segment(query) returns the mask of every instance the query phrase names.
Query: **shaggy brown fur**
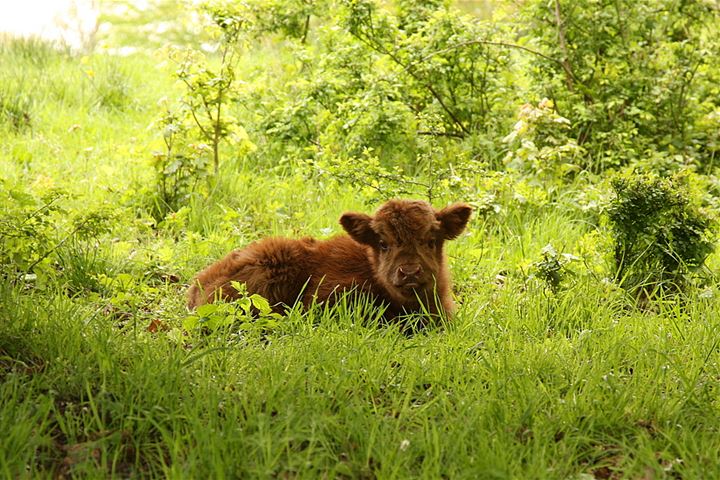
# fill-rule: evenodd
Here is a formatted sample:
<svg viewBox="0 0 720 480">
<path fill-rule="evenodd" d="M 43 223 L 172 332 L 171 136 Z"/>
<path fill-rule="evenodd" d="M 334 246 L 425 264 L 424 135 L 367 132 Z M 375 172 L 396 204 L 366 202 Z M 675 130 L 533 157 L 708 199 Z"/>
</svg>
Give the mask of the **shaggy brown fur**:
<svg viewBox="0 0 720 480">
<path fill-rule="evenodd" d="M 345 213 L 339 221 L 348 234 L 321 241 L 310 238 L 299 239 L 269 238 L 251 244 L 243 249 L 234 251 L 198 274 L 188 293 L 188 307 L 193 308 L 221 297 L 227 299 L 237 298 L 238 293 L 229 283 L 236 280 L 245 284 L 249 293 L 257 293 L 268 299 L 277 312 L 299 301 L 307 306 L 314 300 L 332 303 L 338 294 L 352 289 L 371 295 L 375 300 L 387 305 L 385 316 L 390 319 L 402 314 L 427 310 L 429 314 L 451 313 L 453 309 L 450 278 L 443 252 L 443 242 L 456 238 L 464 229 L 471 214 L 471 207 L 465 204 L 455 204 L 439 211 L 422 201 L 391 200 L 383 205 L 373 217 L 360 213 Z"/>
</svg>

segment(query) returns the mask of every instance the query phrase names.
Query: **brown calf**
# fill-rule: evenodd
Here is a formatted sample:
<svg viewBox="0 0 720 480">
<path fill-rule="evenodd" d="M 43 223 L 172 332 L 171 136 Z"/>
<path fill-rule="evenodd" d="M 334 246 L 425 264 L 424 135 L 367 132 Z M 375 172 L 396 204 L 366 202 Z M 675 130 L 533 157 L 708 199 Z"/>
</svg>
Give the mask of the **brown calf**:
<svg viewBox="0 0 720 480">
<path fill-rule="evenodd" d="M 455 238 L 464 230 L 472 210 L 469 205 L 458 203 L 438 211 L 423 201 L 391 200 L 384 204 L 373 217 L 360 213 L 345 213 L 339 220 L 348 234 L 321 241 L 310 238 L 299 239 L 269 238 L 255 242 L 240 250 L 236 250 L 198 274 L 188 293 L 188 307 L 193 308 L 218 298 L 233 299 L 239 295 L 231 285 L 231 281 L 244 282 L 249 293 L 257 293 L 268 299 L 277 312 L 299 301 L 308 306 L 314 300 L 332 303 L 338 294 L 353 289 L 368 294 L 388 307 L 384 316 L 389 320 L 401 314 L 426 311 L 432 315 L 444 312 L 449 314 L 453 311 L 450 277 L 443 252 L 444 242 Z"/>
</svg>

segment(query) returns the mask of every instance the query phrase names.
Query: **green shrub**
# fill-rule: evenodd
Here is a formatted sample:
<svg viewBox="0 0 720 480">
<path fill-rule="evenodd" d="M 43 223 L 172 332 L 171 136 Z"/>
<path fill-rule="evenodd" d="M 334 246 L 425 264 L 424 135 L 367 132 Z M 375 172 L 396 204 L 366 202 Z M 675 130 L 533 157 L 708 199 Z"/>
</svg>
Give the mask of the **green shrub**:
<svg viewBox="0 0 720 480">
<path fill-rule="evenodd" d="M 284 33 L 288 40 L 282 53 L 290 57 L 280 65 L 263 69 L 248 88 L 249 107 L 262 113 L 253 133 L 258 136 L 259 157 L 268 158 L 268 163 L 306 161 L 318 172 L 329 173 L 342 184 L 362 190 L 375 189 L 378 182 L 386 190 L 437 198 L 444 181 L 451 183 L 464 172 L 471 176 L 471 160 L 495 161 L 501 150 L 493 140 L 502 132 L 507 132 L 517 89 L 507 72 L 513 67 L 510 49 L 493 45 L 492 37 L 504 34 L 504 26 L 494 22 L 482 22 L 461 13 L 444 2 L 396 2 L 392 5 L 366 1 L 354 2 L 338 1 L 325 8 L 301 8 L 293 2 L 280 9 L 274 4 L 253 3 L 251 11 L 256 32 Z M 309 36 L 299 25 L 309 16 L 313 16 L 312 32 Z M 376 171 L 378 175 L 362 175 L 361 170 Z M 388 185 L 389 177 L 396 185 Z"/>
<path fill-rule="evenodd" d="M 718 103 L 716 59 L 720 45 L 717 41 L 718 10 L 707 1 L 663 0 L 648 2 L 629 0 L 533 0 L 522 5 L 521 13 L 526 22 L 523 40 L 543 54 L 533 56 L 536 67 L 531 70 L 536 90 L 555 101 L 559 112 L 572 122 L 572 137 L 589 152 L 585 166 L 595 171 L 628 164 L 656 150 L 678 154 L 682 162 L 694 161 L 702 165 L 708 160 L 704 140 L 713 133 L 698 119 L 716 108 Z"/>
<path fill-rule="evenodd" d="M 182 321 L 183 328 L 188 332 L 198 331 L 213 332 L 224 328 L 233 327 L 241 332 L 272 330 L 279 325 L 280 314 L 273 312 L 272 308 L 265 298 L 257 294 L 248 294 L 246 285 L 233 281 L 232 286 L 239 292 L 239 298 L 228 303 L 219 301 L 201 306 L 194 312 Z"/>
<path fill-rule="evenodd" d="M 98 290 L 99 286 L 93 277 L 99 272 L 107 270 L 108 265 L 101 253 L 99 238 L 110 231 L 117 221 L 117 213 L 106 206 L 93 206 L 81 212 L 67 210 L 65 204 L 69 194 L 55 189 L 39 193 L 20 185 L 13 185 L 6 181 L 0 183 L 0 268 L 0 277 L 6 277 L 14 281 L 25 281 L 41 288 L 46 286 L 49 281 L 59 280 L 63 288 L 70 292 Z"/>
<path fill-rule="evenodd" d="M 542 99 L 537 106 L 528 103 L 521 106 L 517 117 L 517 121 L 512 130 L 502 141 L 511 148 L 504 160 L 506 166 L 523 174 L 537 177 L 547 180 L 560 180 L 579 170 L 584 150 L 572 139 L 568 137 L 568 131 L 571 127 L 569 120 L 559 115 L 554 108 L 554 103 L 548 99 Z"/>
<path fill-rule="evenodd" d="M 64 212 L 61 203 L 66 194 L 59 191 L 51 191 L 43 195 L 37 195 L 20 185 L 14 185 L 4 181 L 0 181 L 0 253 L 0 274 L 12 277 L 21 274 L 33 274 L 45 277 L 49 270 L 49 250 L 54 242 L 56 232 L 53 217 L 55 213 Z"/>
<path fill-rule="evenodd" d="M 615 195 L 611 201 L 607 211 L 615 242 L 614 255 L 616 278 L 621 285 L 632 291 L 648 293 L 657 288 L 674 290 L 681 289 L 687 285 L 688 275 L 702 266 L 705 260 L 715 247 L 712 229 L 715 224 L 713 218 L 698 205 L 698 200 L 691 195 L 686 183 L 693 181 L 690 174 L 678 175 L 665 179 L 649 174 L 630 174 L 616 176 L 611 182 Z"/>
<path fill-rule="evenodd" d="M 238 99 L 239 81 L 236 76 L 236 68 L 241 52 L 241 40 L 246 28 L 246 19 L 225 6 L 218 5 L 207 9 L 213 23 L 213 30 L 217 37 L 217 54 L 216 58 L 197 50 L 189 49 L 171 49 L 170 58 L 179 65 L 175 74 L 185 87 L 185 94 L 181 100 L 186 108 L 180 111 L 186 114 L 189 121 L 195 128 L 194 134 L 199 142 L 207 142 L 212 152 L 213 173 L 217 175 L 220 165 L 220 147 L 222 143 L 237 140 L 240 144 L 240 150 L 254 148 L 236 118 L 228 113 L 229 105 Z"/>
<path fill-rule="evenodd" d="M 178 211 L 182 206 L 187 204 L 190 197 L 210 174 L 211 156 L 210 146 L 200 143 L 193 143 L 189 133 L 190 127 L 186 120 L 186 111 L 177 112 L 166 105 L 166 110 L 156 125 L 162 128 L 163 141 L 165 146 L 164 150 L 154 152 L 152 163 L 155 174 L 154 191 L 150 192 L 151 203 L 150 212 L 156 222 L 162 221 L 169 213 Z"/>
</svg>

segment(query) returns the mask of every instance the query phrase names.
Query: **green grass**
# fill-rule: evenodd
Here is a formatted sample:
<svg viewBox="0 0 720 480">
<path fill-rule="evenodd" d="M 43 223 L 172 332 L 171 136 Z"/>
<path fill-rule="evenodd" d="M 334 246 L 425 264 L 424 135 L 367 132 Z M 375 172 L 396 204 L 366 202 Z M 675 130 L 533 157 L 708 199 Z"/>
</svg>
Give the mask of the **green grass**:
<svg viewBox="0 0 720 480">
<path fill-rule="evenodd" d="M 154 228 L 147 212 L 152 151 L 162 147 L 160 132 L 148 126 L 158 117 L 160 98 L 178 93 L 169 68 L 148 52 L 124 58 L 96 54 L 81 58 L 26 44 L 2 43 L 0 78 L 0 129 L 6 140 L 0 146 L 1 188 L 22 189 L 37 197 L 56 188 L 65 192 L 61 211 L 53 213 L 48 249 L 56 248 L 37 279 L 7 276 L 0 283 L 0 476 L 4 478 L 80 477 L 263 478 L 712 478 L 720 476 L 720 419 L 718 350 L 720 302 L 716 283 L 707 290 L 637 308 L 626 294 L 600 275 L 569 275 L 562 290 L 553 294 L 529 274 L 546 243 L 574 253 L 592 230 L 585 215 L 566 201 L 539 207 L 504 201 L 498 215 L 473 218 L 468 234 L 448 246 L 460 306 L 456 317 L 445 326 L 409 336 L 396 327 L 379 327 L 365 304 L 291 311 L 274 332 L 226 330 L 205 335 L 181 330 L 186 285 L 197 270 L 229 250 L 267 234 L 327 236 L 339 232 L 338 217 L 344 211 L 369 209 L 351 190 L 308 179 L 290 169 L 259 167 L 248 160 L 226 163 L 220 181 L 206 197 L 193 197 L 177 216 Z M 113 213 L 95 237 L 62 241 L 79 217 L 99 210 Z M 18 129 L 4 112 L 28 111 L 29 124 Z"/>
<path fill-rule="evenodd" d="M 2 371 L 3 420 L 2 471 L 7 477 L 69 473 L 80 476 L 131 475 L 211 477 L 281 476 L 418 477 L 564 478 L 608 468 L 627 477 L 678 474 L 687 479 L 717 474 L 717 461 L 717 363 L 711 358 L 717 347 L 717 301 L 693 299 L 691 307 L 669 304 L 656 314 L 624 313 L 622 298 L 599 299 L 591 285 L 579 285 L 555 302 L 534 289 L 522 297 L 488 286 L 466 301 L 455 321 L 445 329 L 407 337 L 396 329 L 361 324 L 354 307 L 291 314 L 277 333 L 267 336 L 233 334 L 186 338 L 179 343 L 171 335 L 146 332 L 147 321 L 121 329 L 102 312 L 53 294 L 31 299 L 11 290 L 3 292 Z M 154 312 L 167 320 L 180 313 L 179 300 L 165 311 Z M 180 295 L 176 288 L 167 288 L 162 295 Z"/>
</svg>

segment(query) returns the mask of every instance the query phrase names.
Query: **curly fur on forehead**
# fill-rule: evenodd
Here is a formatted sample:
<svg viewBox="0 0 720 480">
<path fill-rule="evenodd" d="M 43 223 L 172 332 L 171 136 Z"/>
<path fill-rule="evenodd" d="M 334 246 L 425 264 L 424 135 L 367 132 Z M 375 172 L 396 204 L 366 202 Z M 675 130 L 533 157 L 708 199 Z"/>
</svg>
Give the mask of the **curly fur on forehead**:
<svg viewBox="0 0 720 480">
<path fill-rule="evenodd" d="M 440 224 L 435 211 L 428 203 L 420 201 L 392 200 L 382 206 L 377 212 L 372 223 L 373 229 L 379 233 L 387 235 L 399 243 L 412 243 L 424 239 L 430 232 L 439 230 Z"/>
</svg>

